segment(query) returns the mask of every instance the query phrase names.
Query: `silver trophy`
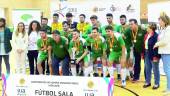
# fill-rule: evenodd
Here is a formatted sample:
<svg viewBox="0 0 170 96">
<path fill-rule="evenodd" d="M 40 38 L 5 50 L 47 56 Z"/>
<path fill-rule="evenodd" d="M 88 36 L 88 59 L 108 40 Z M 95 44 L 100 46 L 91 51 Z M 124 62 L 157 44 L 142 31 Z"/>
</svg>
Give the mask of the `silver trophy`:
<svg viewBox="0 0 170 96">
<path fill-rule="evenodd" d="M 75 56 L 76 52 L 76 48 L 73 47 L 72 50 L 71 60 L 71 64 L 76 64 L 76 60 Z"/>
</svg>

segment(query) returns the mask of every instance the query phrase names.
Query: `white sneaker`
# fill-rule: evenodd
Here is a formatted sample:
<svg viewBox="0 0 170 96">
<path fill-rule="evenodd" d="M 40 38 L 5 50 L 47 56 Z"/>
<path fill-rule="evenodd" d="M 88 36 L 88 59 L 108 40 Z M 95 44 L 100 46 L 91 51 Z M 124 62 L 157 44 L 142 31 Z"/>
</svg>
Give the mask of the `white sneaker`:
<svg viewBox="0 0 170 96">
<path fill-rule="evenodd" d="M 126 87 L 126 81 L 124 80 L 122 80 L 122 87 Z"/>
</svg>

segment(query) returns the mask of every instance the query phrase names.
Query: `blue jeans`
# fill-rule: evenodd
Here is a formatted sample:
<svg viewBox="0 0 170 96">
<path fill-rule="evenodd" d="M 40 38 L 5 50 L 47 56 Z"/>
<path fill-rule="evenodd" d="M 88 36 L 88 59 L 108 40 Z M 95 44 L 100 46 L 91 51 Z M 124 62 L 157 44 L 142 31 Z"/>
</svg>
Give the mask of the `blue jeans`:
<svg viewBox="0 0 170 96">
<path fill-rule="evenodd" d="M 164 71 L 166 75 L 167 79 L 167 90 L 170 91 L 170 54 L 161 54 L 161 59 L 162 57 Z"/>
<path fill-rule="evenodd" d="M 59 64 L 62 60 L 63 61 L 62 64 L 63 62 L 62 67 L 62 72 L 64 76 L 69 76 L 69 56 L 65 56 L 65 58 L 63 59 L 58 58 L 54 56 L 53 55 L 52 60 L 53 74 L 55 75 L 59 75 Z"/>
<path fill-rule="evenodd" d="M 152 69 L 153 68 L 154 77 L 154 81 L 155 85 L 159 85 L 160 83 L 160 75 L 159 66 L 159 62 L 153 62 L 150 58 L 149 60 L 148 52 L 145 52 L 145 79 L 146 81 L 145 82 L 149 84 L 150 83 L 151 83 Z"/>
<path fill-rule="evenodd" d="M 9 59 L 9 55 L 0 55 L 0 76 L 1 78 L 2 66 L 2 56 L 4 60 L 6 66 L 7 74 L 10 74 L 10 68 Z"/>
</svg>

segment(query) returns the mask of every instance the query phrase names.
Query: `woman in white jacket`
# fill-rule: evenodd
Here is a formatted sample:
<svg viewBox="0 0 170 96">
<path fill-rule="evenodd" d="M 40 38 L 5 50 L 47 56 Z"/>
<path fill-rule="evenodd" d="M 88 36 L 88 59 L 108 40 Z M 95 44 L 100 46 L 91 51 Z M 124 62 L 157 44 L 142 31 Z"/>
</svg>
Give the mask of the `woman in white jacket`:
<svg viewBox="0 0 170 96">
<path fill-rule="evenodd" d="M 15 33 L 13 33 L 12 39 L 13 45 L 14 55 L 15 53 L 16 67 L 15 65 L 16 73 L 19 74 L 25 74 L 26 72 L 26 65 L 25 67 L 26 63 L 26 58 L 28 43 L 28 35 L 25 30 L 25 26 L 23 22 L 20 22 L 20 24 L 19 22 Z"/>
<path fill-rule="evenodd" d="M 164 92 L 165 96 L 170 95 L 170 18 L 164 13 L 163 13 L 160 15 L 159 22 L 161 28 L 160 33 L 158 37 L 158 41 L 155 45 L 154 47 L 158 47 L 158 53 L 162 55 L 161 56 L 163 63 L 164 71 L 166 75 L 167 79 L 167 88 Z"/>
</svg>

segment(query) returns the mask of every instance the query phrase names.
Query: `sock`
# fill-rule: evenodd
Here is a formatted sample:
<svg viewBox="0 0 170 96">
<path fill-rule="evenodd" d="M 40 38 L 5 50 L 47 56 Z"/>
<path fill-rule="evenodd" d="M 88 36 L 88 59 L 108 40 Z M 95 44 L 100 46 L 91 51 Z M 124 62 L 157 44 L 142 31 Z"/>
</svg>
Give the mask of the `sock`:
<svg viewBox="0 0 170 96">
<path fill-rule="evenodd" d="M 106 77 L 107 73 L 107 66 L 103 66 L 103 77 Z"/>
<path fill-rule="evenodd" d="M 108 67 L 108 72 L 109 70 L 110 77 L 114 77 L 114 68 L 112 67 Z"/>
<path fill-rule="evenodd" d="M 89 67 L 85 67 L 84 70 L 84 76 L 87 77 L 91 74 L 90 73 L 94 72 L 93 71 L 93 67 L 91 66 L 87 66 Z"/>
<path fill-rule="evenodd" d="M 94 73 L 98 73 L 97 64 L 95 64 L 94 63 L 93 68 Z"/>
<path fill-rule="evenodd" d="M 71 67 L 72 76 L 76 76 L 77 72 L 76 71 L 76 67 Z"/>
<path fill-rule="evenodd" d="M 117 72 L 117 74 L 121 74 L 121 64 L 116 64 Z"/>
<path fill-rule="evenodd" d="M 126 68 L 122 68 L 121 73 L 122 79 L 121 77 L 122 81 L 126 79 Z"/>
<path fill-rule="evenodd" d="M 131 76 L 130 75 L 129 69 L 126 69 L 126 72 L 127 76 Z"/>
</svg>

